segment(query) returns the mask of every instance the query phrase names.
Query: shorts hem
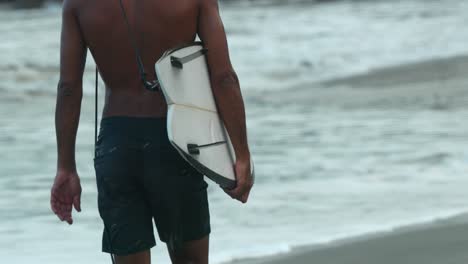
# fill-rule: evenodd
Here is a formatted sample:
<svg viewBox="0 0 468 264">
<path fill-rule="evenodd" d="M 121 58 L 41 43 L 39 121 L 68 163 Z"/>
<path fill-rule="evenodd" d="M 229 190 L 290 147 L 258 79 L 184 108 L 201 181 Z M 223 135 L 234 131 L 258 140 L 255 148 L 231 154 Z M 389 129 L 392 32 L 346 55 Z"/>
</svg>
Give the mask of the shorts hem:
<svg viewBox="0 0 468 264">
<path fill-rule="evenodd" d="M 204 231 L 194 235 L 184 237 L 184 239 L 182 240 L 182 244 L 183 243 L 189 242 L 202 239 L 211 234 L 211 228 L 206 229 L 208 230 L 204 230 Z M 169 242 L 167 242 L 168 240 L 160 237 L 160 240 L 165 243 L 167 244 Z"/>
<path fill-rule="evenodd" d="M 147 246 L 132 250 L 111 250 L 108 248 L 104 248 L 103 247 L 102 252 L 119 256 L 125 256 L 135 254 L 148 250 L 156 246 L 156 242 L 154 241 Z"/>
</svg>

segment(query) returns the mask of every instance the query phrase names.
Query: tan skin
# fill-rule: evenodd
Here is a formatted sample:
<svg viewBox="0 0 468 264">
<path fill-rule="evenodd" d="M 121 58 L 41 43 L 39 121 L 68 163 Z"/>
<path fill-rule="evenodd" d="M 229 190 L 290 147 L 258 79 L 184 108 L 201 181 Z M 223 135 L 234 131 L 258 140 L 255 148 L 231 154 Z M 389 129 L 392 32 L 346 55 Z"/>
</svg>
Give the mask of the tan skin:
<svg viewBox="0 0 468 264">
<path fill-rule="evenodd" d="M 135 57 L 117 0 L 65 0 L 63 6 L 60 71 L 56 111 L 56 125 L 58 152 L 57 174 L 51 192 L 51 208 L 61 220 L 73 224 L 72 207 L 80 211 L 81 186 L 75 163 L 75 143 L 80 113 L 82 94 L 82 79 L 88 49 L 92 52 L 106 86 L 106 92 L 103 116 L 161 117 L 166 115 L 166 105 L 161 93 L 146 91 L 140 81 Z M 233 143 L 237 160 L 234 166 L 238 184 L 234 190 L 224 190 L 234 199 L 246 203 L 254 181 L 250 175 L 250 154 L 247 142 L 244 105 L 237 76 L 230 62 L 226 37 L 216 0 L 123 0 L 131 26 L 142 54 L 145 69 L 151 79 L 155 77 L 153 65 L 165 50 L 194 40 L 197 34 L 209 51 L 207 56 L 214 96 L 219 112 Z M 209 236 L 199 240 L 187 242 L 182 249 L 176 252 L 169 251 L 173 263 L 208 263 Z M 150 250 L 127 256 L 116 256 L 116 262 L 120 264 L 141 264 L 150 263 Z"/>
</svg>

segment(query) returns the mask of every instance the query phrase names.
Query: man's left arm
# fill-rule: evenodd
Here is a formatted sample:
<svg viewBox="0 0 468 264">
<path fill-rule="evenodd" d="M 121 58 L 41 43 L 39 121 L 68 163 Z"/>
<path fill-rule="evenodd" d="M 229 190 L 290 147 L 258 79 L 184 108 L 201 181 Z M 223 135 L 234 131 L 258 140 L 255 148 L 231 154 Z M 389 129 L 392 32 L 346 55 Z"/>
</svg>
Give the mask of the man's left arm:
<svg viewBox="0 0 468 264">
<path fill-rule="evenodd" d="M 75 149 L 76 135 L 79 122 L 83 90 L 82 87 L 82 80 L 86 60 L 87 50 L 86 44 L 80 28 L 74 7 L 71 0 L 66 0 L 63 4 L 61 40 L 60 65 L 60 78 L 57 89 L 57 100 L 55 118 L 58 157 L 56 178 L 51 193 L 51 205 L 53 212 L 63 221 L 67 221 L 70 225 L 73 221 L 71 215 L 73 204 L 77 211 L 81 211 L 80 206 L 81 187 L 80 182 L 76 168 L 75 155 Z"/>
</svg>

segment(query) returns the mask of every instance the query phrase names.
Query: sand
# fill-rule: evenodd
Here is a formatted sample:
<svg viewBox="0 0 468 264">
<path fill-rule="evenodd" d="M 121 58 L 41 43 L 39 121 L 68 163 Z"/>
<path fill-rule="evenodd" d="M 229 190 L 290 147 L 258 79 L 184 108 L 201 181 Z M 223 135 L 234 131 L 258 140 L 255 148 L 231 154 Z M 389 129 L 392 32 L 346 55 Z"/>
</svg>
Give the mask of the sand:
<svg viewBox="0 0 468 264">
<path fill-rule="evenodd" d="M 342 241 L 335 242 L 328 245 L 305 248 L 299 248 L 287 254 L 261 259 L 256 259 L 234 262 L 240 264 L 281 264 L 285 263 L 290 264 L 305 264 L 309 263 L 326 264 L 420 264 L 464 264 L 468 263 L 468 217 L 464 215 L 447 220 L 437 222 L 430 224 L 419 225 L 398 229 L 392 232 L 378 234 Z"/>
</svg>

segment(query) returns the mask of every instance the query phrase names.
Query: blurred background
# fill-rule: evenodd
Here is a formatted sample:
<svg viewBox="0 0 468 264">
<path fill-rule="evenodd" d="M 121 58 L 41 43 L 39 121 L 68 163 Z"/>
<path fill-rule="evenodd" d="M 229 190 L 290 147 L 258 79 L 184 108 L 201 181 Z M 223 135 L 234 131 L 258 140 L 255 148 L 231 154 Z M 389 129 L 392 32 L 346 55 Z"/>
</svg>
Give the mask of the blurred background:
<svg viewBox="0 0 468 264">
<path fill-rule="evenodd" d="M 209 189 L 212 222 L 211 261 L 216 264 L 243 258 L 283 253 L 298 246 L 323 244 L 338 239 L 393 229 L 405 225 L 428 222 L 468 212 L 468 0 L 298 1 L 287 0 L 239 1 L 221 2 L 221 12 L 228 35 L 232 60 L 240 79 L 246 106 L 251 150 L 256 164 L 257 180 L 249 204 L 244 206 L 235 203 L 211 182 Z M 82 213 L 76 214 L 73 227 L 60 223 L 49 209 L 49 192 L 55 175 L 56 157 L 54 122 L 55 99 L 59 67 L 60 3 L 28 0 L 0 1 L 0 255 L 3 263 L 110 263 L 109 257 L 100 252 L 102 224 L 98 214 L 95 178 L 92 162 L 94 133 L 94 63 L 89 55 L 85 74 L 83 106 L 77 142 L 77 163 L 83 186 Z M 169 263 L 164 244 L 160 243 L 153 251 L 155 263 Z"/>
</svg>

